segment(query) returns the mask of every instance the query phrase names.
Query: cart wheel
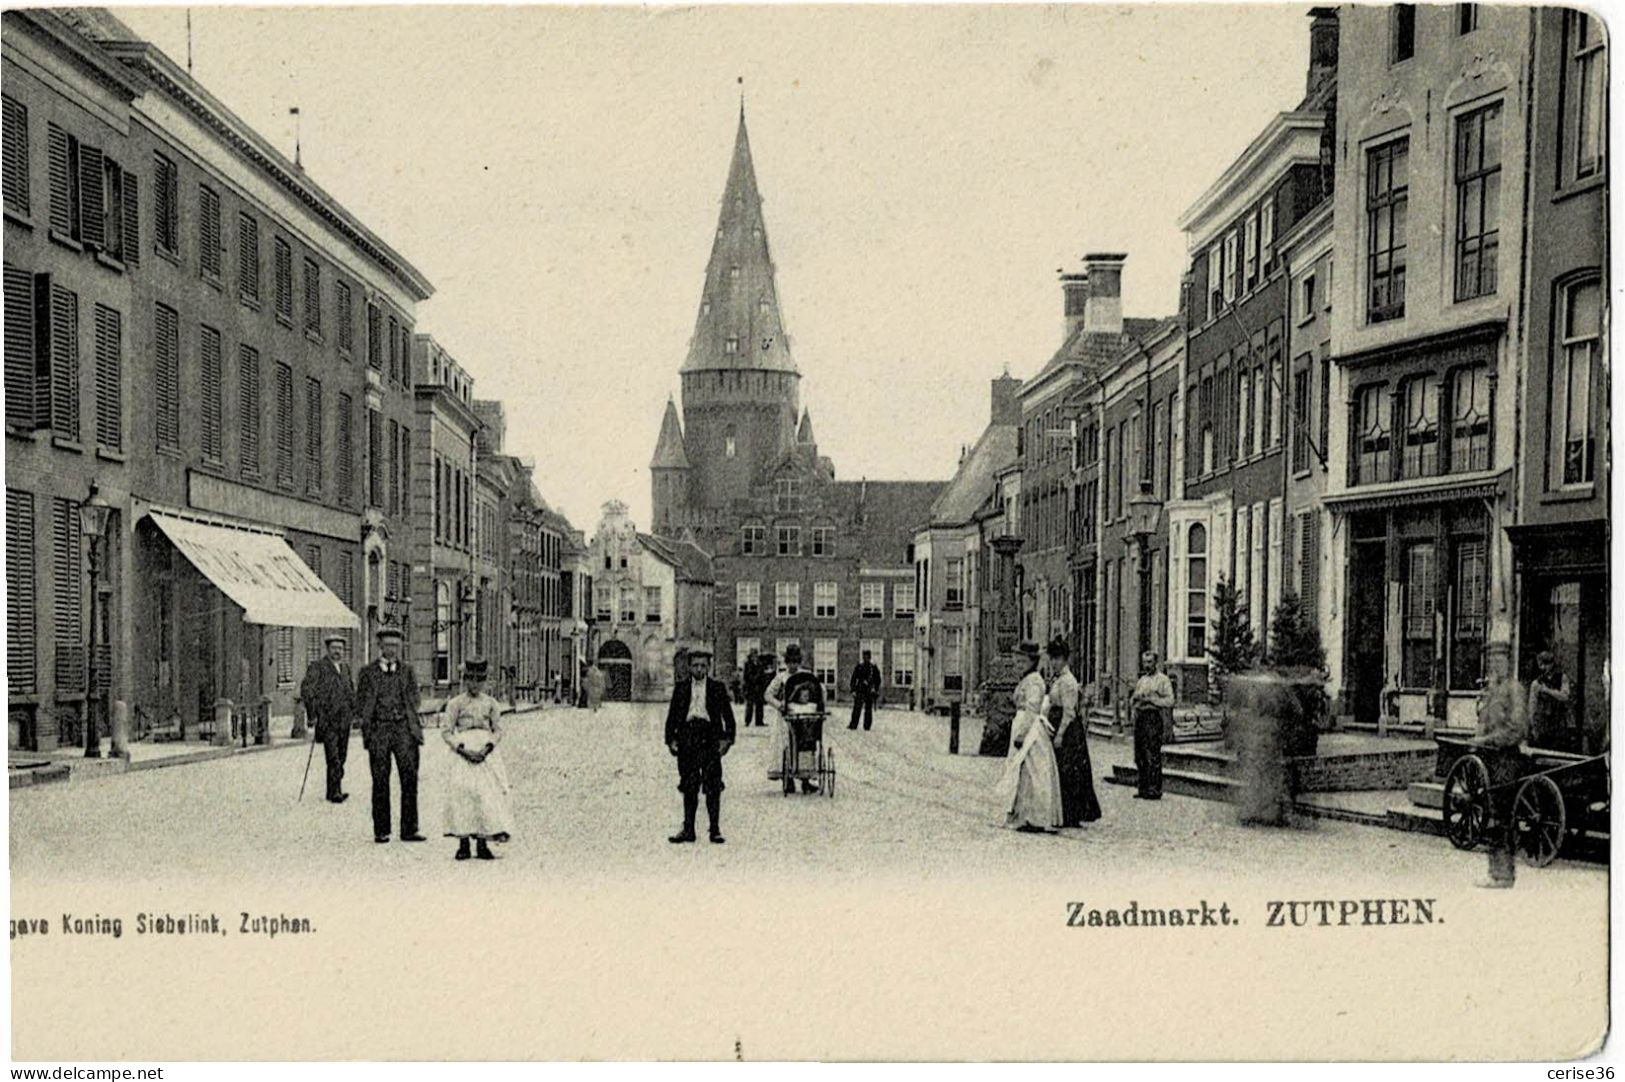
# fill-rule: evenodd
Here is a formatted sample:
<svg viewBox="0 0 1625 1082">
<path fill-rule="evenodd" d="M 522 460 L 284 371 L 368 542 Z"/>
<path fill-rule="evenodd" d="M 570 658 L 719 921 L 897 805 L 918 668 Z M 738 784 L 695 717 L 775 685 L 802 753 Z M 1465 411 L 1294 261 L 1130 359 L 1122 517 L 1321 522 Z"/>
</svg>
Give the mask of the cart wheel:
<svg viewBox="0 0 1625 1082">
<path fill-rule="evenodd" d="M 827 767 L 828 773 L 826 786 L 826 795 L 832 800 L 834 796 L 836 771 L 835 764 L 835 754 L 832 748 L 828 754 Z"/>
<path fill-rule="evenodd" d="M 1515 846 L 1526 862 L 1535 867 L 1546 867 L 1556 858 L 1566 837 L 1566 810 L 1561 791 L 1549 776 L 1537 775 L 1524 780 L 1514 797 L 1513 818 Z"/>
<path fill-rule="evenodd" d="M 1489 816 L 1489 776 L 1486 764 L 1477 756 L 1470 753 L 1462 755 L 1452 766 L 1445 781 L 1443 809 L 1447 837 L 1455 847 L 1465 850 L 1473 849 L 1483 838 Z"/>
</svg>

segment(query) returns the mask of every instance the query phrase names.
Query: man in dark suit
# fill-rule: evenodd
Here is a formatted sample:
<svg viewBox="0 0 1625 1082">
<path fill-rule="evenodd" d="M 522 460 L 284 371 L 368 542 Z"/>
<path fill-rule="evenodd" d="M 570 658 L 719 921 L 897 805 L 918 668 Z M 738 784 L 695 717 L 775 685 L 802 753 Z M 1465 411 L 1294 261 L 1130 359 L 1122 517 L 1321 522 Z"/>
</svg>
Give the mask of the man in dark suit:
<svg viewBox="0 0 1625 1082">
<path fill-rule="evenodd" d="M 314 730 L 314 738 L 322 743 L 326 768 L 326 800 L 341 804 L 349 795 L 341 790 L 354 710 L 355 693 L 348 664 L 343 660 L 348 638 L 341 634 L 330 634 L 323 640 L 328 654 L 311 662 L 301 684 L 300 699 Z"/>
<path fill-rule="evenodd" d="M 865 732 L 872 728 L 874 705 L 881 689 L 881 675 L 879 669 L 872 661 L 871 651 L 864 650 L 859 664 L 854 668 L 850 682 L 850 688 L 853 698 L 853 708 L 849 730 L 858 729 L 861 712 Z"/>
<path fill-rule="evenodd" d="M 695 821 L 700 792 L 705 794 L 710 842 L 719 844 L 726 841 L 720 831 L 720 798 L 724 787 L 721 761 L 734 743 L 736 730 L 730 697 L 725 683 L 709 677 L 711 653 L 701 648 L 689 651 L 689 679 L 679 681 L 674 688 L 664 730 L 665 743 L 677 762 L 684 812 L 683 828 L 668 840 L 673 843 L 695 842 Z"/>
<path fill-rule="evenodd" d="M 758 649 L 752 648 L 743 664 L 741 676 L 742 694 L 745 704 L 745 715 L 744 726 L 749 727 L 753 724 L 760 724 L 764 705 L 761 693 L 765 686 L 761 681 L 761 665 Z"/>
<path fill-rule="evenodd" d="M 419 709 L 419 692 L 411 668 L 400 660 L 402 634 L 398 628 L 385 626 L 376 634 L 381 655 L 362 669 L 358 679 L 357 699 L 363 742 L 369 754 L 372 782 L 372 815 L 376 843 L 388 843 L 391 828 L 390 781 L 392 760 L 400 775 L 401 803 L 400 840 L 417 843 L 425 840 L 418 830 L 417 784 L 420 749 L 423 739 Z"/>
</svg>

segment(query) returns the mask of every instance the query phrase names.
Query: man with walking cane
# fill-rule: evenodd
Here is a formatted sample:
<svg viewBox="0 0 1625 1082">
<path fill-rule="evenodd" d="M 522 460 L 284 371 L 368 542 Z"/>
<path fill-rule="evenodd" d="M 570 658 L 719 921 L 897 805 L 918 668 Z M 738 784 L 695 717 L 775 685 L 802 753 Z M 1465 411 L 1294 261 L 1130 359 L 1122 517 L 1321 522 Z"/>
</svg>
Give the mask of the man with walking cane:
<svg viewBox="0 0 1625 1082">
<path fill-rule="evenodd" d="M 348 640 L 343 634 L 330 634 L 324 638 L 327 655 L 311 661 L 301 685 L 300 698 L 314 732 L 314 740 L 322 742 L 326 769 L 326 800 L 332 803 L 343 803 L 348 797 L 342 786 L 354 709 L 354 690 L 348 665 L 343 658 Z M 307 760 L 306 779 L 314 751 L 314 741 Z"/>
</svg>

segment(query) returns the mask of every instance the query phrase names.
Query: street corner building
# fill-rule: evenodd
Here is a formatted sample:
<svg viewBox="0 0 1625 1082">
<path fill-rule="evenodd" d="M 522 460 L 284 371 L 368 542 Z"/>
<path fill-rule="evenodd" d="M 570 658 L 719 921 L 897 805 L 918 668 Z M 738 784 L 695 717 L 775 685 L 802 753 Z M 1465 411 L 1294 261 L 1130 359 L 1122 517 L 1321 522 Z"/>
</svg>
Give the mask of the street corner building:
<svg viewBox="0 0 1625 1082">
<path fill-rule="evenodd" d="M 782 317 L 743 108 L 692 339 L 680 371 L 683 403 L 667 402 L 650 467 L 655 537 L 689 541 L 710 555 L 717 599 L 712 634 L 719 673 L 741 668 L 752 648 L 782 656 L 795 643 L 833 700 L 867 648 L 884 675 L 881 702 L 913 703 L 918 665 L 914 625 L 918 590 L 911 548 L 916 528 L 926 521 L 943 482 L 837 481 L 832 460 L 819 454 L 810 414 L 800 406 L 800 379 Z"/>
<path fill-rule="evenodd" d="M 502 454 L 500 408 L 464 398 L 453 410 L 434 371 L 432 338 L 415 333 L 416 307 L 433 293 L 423 274 L 166 54 L 102 8 L 6 11 L 3 36 L 6 553 L 9 747 L 41 752 L 82 744 L 90 754 L 117 715 L 136 739 L 267 739 L 272 720 L 298 723 L 297 682 L 328 631 L 344 632 L 355 664 L 369 658 L 380 626 L 401 628 L 423 685 L 448 685 L 452 660 L 478 649 L 506 674 L 503 686 L 538 695 L 563 680 L 561 562 L 571 528 L 533 492 L 526 464 Z M 416 366 L 430 390 L 414 388 Z"/>
</svg>

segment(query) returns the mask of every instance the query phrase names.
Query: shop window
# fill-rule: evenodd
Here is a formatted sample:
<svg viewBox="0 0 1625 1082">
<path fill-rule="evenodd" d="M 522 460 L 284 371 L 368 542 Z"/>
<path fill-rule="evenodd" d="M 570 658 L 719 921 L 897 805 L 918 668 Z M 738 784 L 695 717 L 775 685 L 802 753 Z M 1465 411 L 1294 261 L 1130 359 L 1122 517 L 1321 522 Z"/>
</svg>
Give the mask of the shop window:
<svg viewBox="0 0 1625 1082">
<path fill-rule="evenodd" d="M 1454 690 L 1471 690 L 1476 688 L 1483 674 L 1485 641 L 1487 629 L 1487 546 L 1483 540 L 1458 541 L 1453 591 L 1454 603 L 1450 672 L 1450 687 Z"/>
<path fill-rule="evenodd" d="M 1402 659 L 1402 685 L 1413 688 L 1431 687 L 1433 682 L 1433 664 L 1436 652 L 1435 623 L 1437 590 L 1436 571 L 1436 548 L 1432 542 L 1410 544 L 1404 551 L 1405 568 Z"/>
<path fill-rule="evenodd" d="M 1362 388 L 1358 393 L 1355 408 L 1356 458 L 1355 484 L 1369 484 L 1388 480 L 1390 476 L 1390 457 L 1391 439 L 1385 387 L 1379 384 Z"/>
<path fill-rule="evenodd" d="M 1451 472 L 1468 472 L 1488 469 L 1490 465 L 1490 443 L 1492 406 L 1487 368 L 1480 366 L 1456 370 L 1452 377 Z"/>
<path fill-rule="evenodd" d="M 1403 440 L 1401 462 L 1401 475 L 1406 478 L 1432 477 L 1438 474 L 1440 437 L 1439 416 L 1441 381 L 1437 375 L 1424 375 L 1408 380 L 1403 386 Z"/>
</svg>

